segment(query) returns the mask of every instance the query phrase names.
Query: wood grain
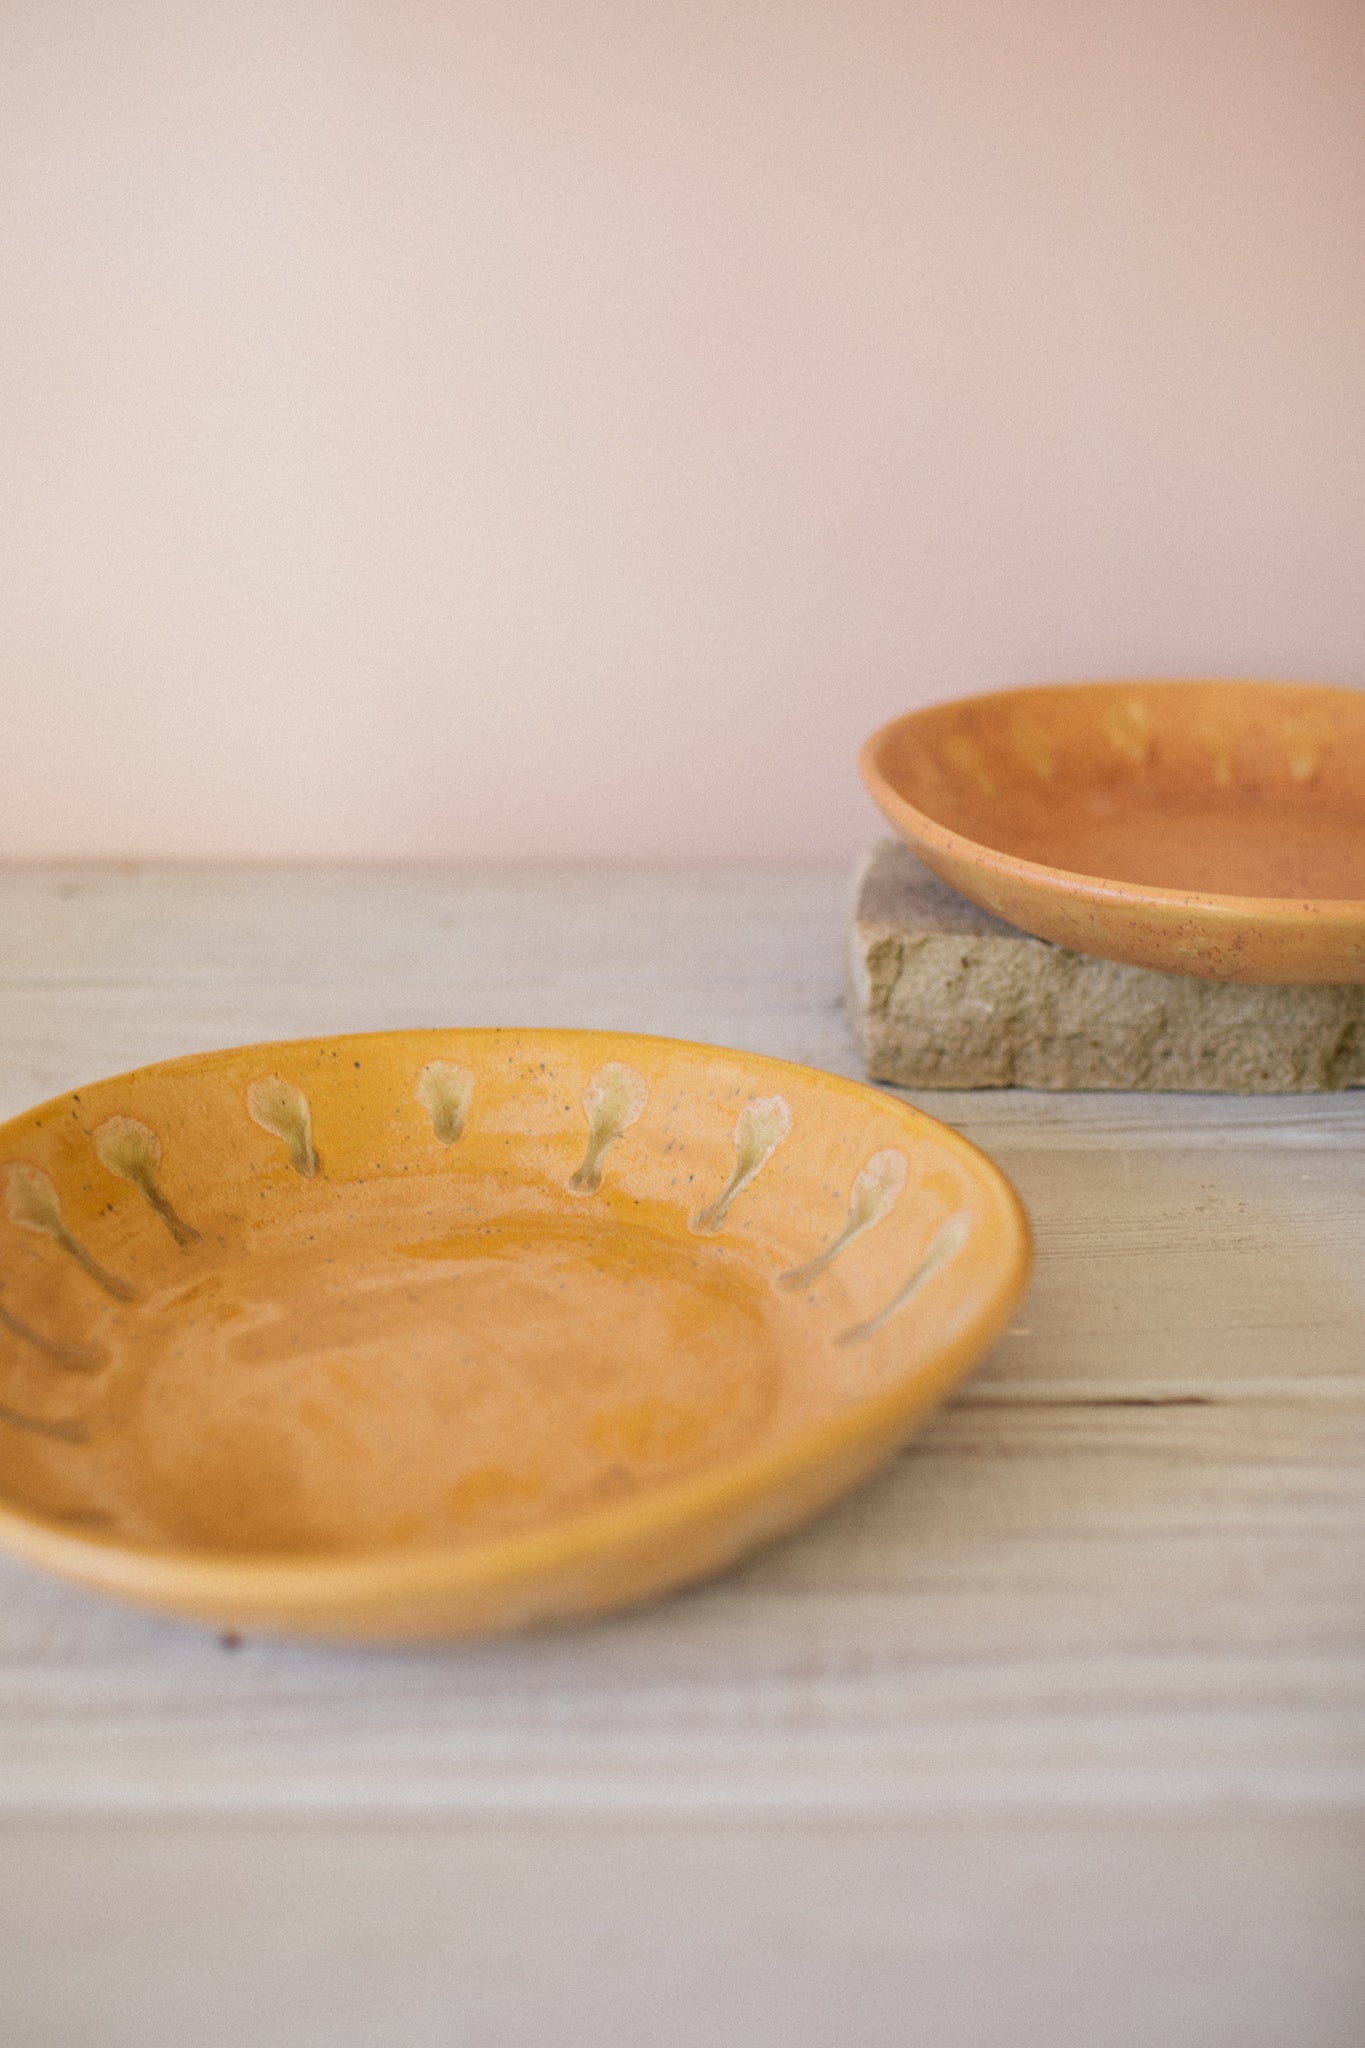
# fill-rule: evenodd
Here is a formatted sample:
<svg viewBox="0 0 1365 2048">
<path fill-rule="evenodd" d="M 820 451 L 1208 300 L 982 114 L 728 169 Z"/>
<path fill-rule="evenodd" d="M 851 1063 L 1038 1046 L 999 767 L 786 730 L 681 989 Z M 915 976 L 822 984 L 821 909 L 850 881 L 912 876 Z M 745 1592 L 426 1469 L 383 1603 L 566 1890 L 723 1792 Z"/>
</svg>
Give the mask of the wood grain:
<svg viewBox="0 0 1365 2048">
<path fill-rule="evenodd" d="M 713 1586 L 592 1629 L 436 1653 L 377 1655 L 248 1642 L 236 1649 L 0 1565 L 0 1912 L 0 2036 L 25 2042 L 172 2040 L 211 1944 L 183 1889 L 203 1881 L 220 1954 L 258 1954 L 259 1882 L 297 1887 L 309 2005 L 264 2001 L 275 1950 L 226 2003 L 259 2042 L 427 2038 L 428 2008 L 408 1983 L 406 2031 L 362 2033 L 319 1957 L 373 1911 L 375 1874 L 414 1856 L 437 1897 L 486 1881 L 460 1977 L 473 2041 L 725 2038 L 887 2042 L 916 1984 L 947 2043 L 1350 2043 L 1365 2034 L 1358 1931 L 1365 1860 L 1365 1095 L 1305 1101 L 952 1094 L 914 1098 L 991 1150 L 1021 1186 L 1038 1231 L 1038 1276 L 1016 1324 L 955 1403 L 877 1480 L 814 1527 Z M 330 1030 L 511 1021 L 630 1027 L 728 1043 L 857 1073 L 839 997 L 847 878 L 832 871 L 454 872 L 437 869 L 10 870 L 0 875 L 0 1113 L 110 1071 L 202 1046 Z M 641 1899 L 654 1899 L 697 1969 L 694 2034 L 658 2025 Z M 840 1997 L 787 1999 L 823 1929 L 832 1986 L 862 1972 L 862 2031 L 839 2034 Z M 34 1987 L 63 1960 L 62 1907 L 103 1928 L 50 2006 Z M 544 1933 L 543 1860 L 577 1873 L 563 1952 Z M 1196 1945 L 1175 1903 L 1192 1871 L 1224 1890 Z M 620 1963 L 616 2006 L 583 1977 L 588 1951 Z M 554 2031 L 566 1985 L 586 2017 Z M 124 1855 L 145 1875 L 142 1891 L 115 1884 Z M 1050 1932 L 1028 1947 L 1040 1896 Z M 512 1984 L 510 1954 L 538 1957 Z"/>
<path fill-rule="evenodd" d="M 0 1826 L 0 1912 L 6 1932 L 5 2037 L 19 2048 L 145 2048 L 148 2042 L 227 2048 L 266 2041 L 294 2048 L 626 2048 L 631 2044 L 847 2048 L 1017 2048 L 1018 2043 L 1119 2048 L 1357 2048 L 1365 1990 L 1361 1824 L 1346 1817 L 1226 1810 L 1107 1818 L 1083 1814 L 973 1812 L 888 1820 L 615 1818 L 245 1822 L 23 1823 Z M 55 1913 L 66 1916 L 66 1939 L 54 1941 Z"/>
</svg>

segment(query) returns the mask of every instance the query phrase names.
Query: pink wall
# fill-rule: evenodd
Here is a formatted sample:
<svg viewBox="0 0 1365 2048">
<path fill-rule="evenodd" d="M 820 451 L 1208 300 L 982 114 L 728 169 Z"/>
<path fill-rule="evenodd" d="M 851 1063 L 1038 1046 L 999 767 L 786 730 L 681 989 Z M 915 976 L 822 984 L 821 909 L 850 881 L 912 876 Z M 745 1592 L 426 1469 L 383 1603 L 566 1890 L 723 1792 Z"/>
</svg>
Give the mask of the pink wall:
<svg viewBox="0 0 1365 2048">
<path fill-rule="evenodd" d="M 288 854 L 701 858 L 846 855 L 874 829 L 852 767 L 862 733 L 909 703 L 1039 676 L 1202 670 L 1365 680 L 1365 5 L 1356 0 L 300 0 L 10 0 L 0 50 L 0 595 L 3 623 L 0 855 Z"/>
</svg>

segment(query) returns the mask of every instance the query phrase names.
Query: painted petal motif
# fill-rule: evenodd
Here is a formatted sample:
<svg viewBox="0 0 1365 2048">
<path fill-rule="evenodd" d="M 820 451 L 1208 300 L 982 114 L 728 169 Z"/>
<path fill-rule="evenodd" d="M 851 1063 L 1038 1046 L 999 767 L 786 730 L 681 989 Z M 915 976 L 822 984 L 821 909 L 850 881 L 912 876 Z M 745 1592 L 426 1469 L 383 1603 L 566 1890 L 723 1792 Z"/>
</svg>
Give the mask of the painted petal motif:
<svg viewBox="0 0 1365 2048">
<path fill-rule="evenodd" d="M 417 1099 L 430 1117 L 436 1138 L 442 1145 L 451 1145 L 461 1138 L 475 1084 L 475 1075 L 467 1068 L 442 1060 L 435 1060 L 423 1067 L 418 1075 L 415 1092 Z"/>
<path fill-rule="evenodd" d="M 925 1256 L 912 1276 L 884 1308 L 867 1321 L 844 1332 L 837 1341 L 846 1344 L 865 1339 L 879 1330 L 911 1301 L 934 1276 L 946 1266 L 966 1242 L 971 1230 L 971 1217 L 965 1212 L 960 1212 L 946 1221 L 931 1241 Z"/>
<path fill-rule="evenodd" d="M 905 1184 L 908 1165 L 903 1154 L 893 1148 L 874 1154 L 855 1178 L 850 1200 L 849 1219 L 845 1227 L 820 1254 L 805 1264 L 779 1276 L 778 1285 L 793 1291 L 809 1284 L 862 1233 L 884 1218 L 894 1206 Z"/>
<path fill-rule="evenodd" d="M 732 1134 L 736 1155 L 735 1168 L 716 1201 L 693 1217 L 690 1228 L 701 1234 L 715 1234 L 722 1229 L 730 1206 L 739 1193 L 748 1185 L 791 1131 L 792 1121 L 788 1105 L 781 1096 L 752 1099 L 740 1112 Z"/>
<path fill-rule="evenodd" d="M 319 1171 L 320 1162 L 313 1146 L 310 1109 L 307 1099 L 297 1085 L 275 1074 L 253 1080 L 246 1091 L 249 1115 L 260 1127 L 285 1142 L 291 1168 L 302 1177 L 311 1178 Z"/>
<path fill-rule="evenodd" d="M 98 1284 L 118 1300 L 136 1299 L 137 1290 L 129 1283 L 107 1271 L 67 1229 L 63 1221 L 59 1198 L 54 1183 L 46 1172 L 25 1162 L 12 1162 L 6 1170 L 6 1211 L 10 1221 L 19 1227 L 50 1237 Z"/>
<path fill-rule="evenodd" d="M 567 1185 L 573 1193 L 593 1194 L 601 1187 L 602 1161 L 607 1149 L 642 1115 L 649 1094 L 644 1078 L 636 1069 L 619 1062 L 608 1062 L 594 1072 L 583 1097 L 583 1107 L 589 1123 L 589 1140 L 583 1160 Z"/>
<path fill-rule="evenodd" d="M 6 1169 L 6 1210 L 9 1220 L 19 1227 L 59 1239 L 65 1233 L 59 1198 L 54 1183 L 46 1172 L 25 1162 L 14 1162 Z"/>
<path fill-rule="evenodd" d="M 68 1370 L 87 1371 L 95 1369 L 100 1363 L 99 1353 L 91 1347 L 48 1337 L 0 1304 L 0 1326 L 21 1341 Z"/>
<path fill-rule="evenodd" d="M 57 1441 L 82 1444 L 89 1440 L 89 1426 L 80 1419 L 54 1420 L 36 1416 L 4 1406 L 0 1406 L 0 1422 L 30 1433 Z"/>
<path fill-rule="evenodd" d="M 161 1142 L 154 1131 L 135 1119 L 116 1115 L 99 1125 L 91 1136 L 97 1157 L 108 1171 L 133 1185 L 165 1224 L 177 1244 L 183 1249 L 200 1240 L 200 1233 L 181 1219 L 161 1190 L 157 1180 L 162 1154 Z"/>
</svg>

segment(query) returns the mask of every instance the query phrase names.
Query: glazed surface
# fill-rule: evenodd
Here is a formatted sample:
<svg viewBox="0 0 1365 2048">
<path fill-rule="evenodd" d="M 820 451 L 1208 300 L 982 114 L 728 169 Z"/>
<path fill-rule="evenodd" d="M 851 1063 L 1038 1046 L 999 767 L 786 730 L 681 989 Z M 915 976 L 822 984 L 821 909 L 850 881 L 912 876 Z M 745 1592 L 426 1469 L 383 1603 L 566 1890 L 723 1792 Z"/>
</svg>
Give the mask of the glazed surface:
<svg viewBox="0 0 1365 2048">
<path fill-rule="evenodd" d="M 1365 693 L 1303 685 L 1190 681 L 1082 684 L 1024 689 L 933 707 L 882 729 L 864 752 L 864 776 L 888 818 L 931 866 L 969 897 L 1030 932 L 1102 956 L 1172 971 L 1243 980 L 1346 982 L 1365 979 Z"/>
<path fill-rule="evenodd" d="M 89 1547 L 67 1561 L 141 1557 L 154 1586 L 157 1558 L 238 1565 L 481 1554 L 507 1540 L 558 1535 L 712 1477 L 718 1481 L 834 1431 L 992 1316 L 1022 1279 L 1027 1242 L 1008 1186 L 970 1146 L 914 1110 L 826 1074 L 701 1047 L 599 1033 L 410 1032 L 239 1049 L 144 1070 L 62 1098 L 0 1130 L 0 1507 Z M 694 1562 L 681 1537 L 649 1563 L 665 1579 Z"/>
</svg>

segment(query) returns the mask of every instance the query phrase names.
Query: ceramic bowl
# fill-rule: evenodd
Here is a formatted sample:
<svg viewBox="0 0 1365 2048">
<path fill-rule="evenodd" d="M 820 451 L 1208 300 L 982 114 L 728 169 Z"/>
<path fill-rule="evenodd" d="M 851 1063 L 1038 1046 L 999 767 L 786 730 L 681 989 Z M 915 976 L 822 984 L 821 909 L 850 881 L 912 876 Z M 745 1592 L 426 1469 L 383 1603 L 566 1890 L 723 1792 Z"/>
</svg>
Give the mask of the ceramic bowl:
<svg viewBox="0 0 1365 2048">
<path fill-rule="evenodd" d="M 1365 982 L 1365 691 L 1286 683 L 1219 681 L 1127 681 L 1034 687 L 941 704 L 900 718 L 873 735 L 862 752 L 862 776 L 886 817 L 932 869 L 963 894 L 1021 929 L 1083 953 L 1186 975 L 1266 984 Z"/>
<path fill-rule="evenodd" d="M 0 1127 L 0 1544 L 89 1587 L 223 1627 L 366 1638 L 443 1638 L 601 1612 L 707 1575 L 809 1517 L 890 1454 L 1001 1330 L 1025 1285 L 1030 1244 L 1021 1206 L 1000 1171 L 955 1132 L 870 1087 L 774 1060 L 655 1038 L 535 1030 L 389 1033 L 246 1048 L 173 1061 L 64 1096 Z"/>
</svg>

